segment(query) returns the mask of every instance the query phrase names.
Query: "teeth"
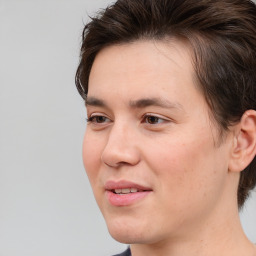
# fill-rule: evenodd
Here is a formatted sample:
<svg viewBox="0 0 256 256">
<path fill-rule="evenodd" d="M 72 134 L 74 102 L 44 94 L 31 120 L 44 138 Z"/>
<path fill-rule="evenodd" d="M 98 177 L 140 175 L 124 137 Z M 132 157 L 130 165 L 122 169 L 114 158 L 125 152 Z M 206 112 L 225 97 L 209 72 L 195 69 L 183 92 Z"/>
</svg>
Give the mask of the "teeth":
<svg viewBox="0 0 256 256">
<path fill-rule="evenodd" d="M 118 194 L 122 193 L 122 189 L 115 189 L 115 193 Z"/>
<path fill-rule="evenodd" d="M 134 188 L 125 188 L 123 189 L 116 189 L 113 191 L 117 194 L 123 194 L 134 193 L 138 192 L 138 189 Z"/>
<path fill-rule="evenodd" d="M 122 189 L 122 194 L 127 194 L 131 192 L 132 191 L 128 188 L 124 189 Z"/>
</svg>

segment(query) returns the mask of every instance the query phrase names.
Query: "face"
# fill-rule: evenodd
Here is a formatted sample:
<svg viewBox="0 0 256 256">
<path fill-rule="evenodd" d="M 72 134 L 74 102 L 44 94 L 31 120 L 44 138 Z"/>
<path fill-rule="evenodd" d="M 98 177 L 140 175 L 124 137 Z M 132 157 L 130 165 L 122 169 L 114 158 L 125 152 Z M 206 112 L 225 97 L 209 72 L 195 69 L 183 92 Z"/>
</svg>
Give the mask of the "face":
<svg viewBox="0 0 256 256">
<path fill-rule="evenodd" d="M 140 41 L 132 43 L 107 47 L 98 54 L 95 60 L 90 74 L 87 104 L 88 125 L 85 134 L 83 152 L 84 163 L 96 200 L 105 219 L 110 233 L 116 240 L 126 243 L 156 243 L 180 236 L 191 235 L 196 229 L 200 228 L 200 223 L 205 223 L 216 215 L 216 206 L 221 204 L 225 194 L 230 146 L 228 141 L 217 147 L 215 143 L 217 139 L 217 130 L 211 122 L 209 116 L 209 109 L 203 96 L 195 85 L 193 68 L 189 49 L 185 44 L 179 41 L 163 42 Z"/>
</svg>

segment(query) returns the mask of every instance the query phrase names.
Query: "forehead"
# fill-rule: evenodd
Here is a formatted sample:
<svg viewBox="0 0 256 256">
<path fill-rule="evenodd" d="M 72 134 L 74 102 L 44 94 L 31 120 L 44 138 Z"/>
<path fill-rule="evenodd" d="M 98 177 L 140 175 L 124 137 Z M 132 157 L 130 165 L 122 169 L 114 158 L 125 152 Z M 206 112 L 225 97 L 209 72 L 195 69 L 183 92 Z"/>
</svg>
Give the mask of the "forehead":
<svg viewBox="0 0 256 256">
<path fill-rule="evenodd" d="M 159 87 L 165 87 L 166 84 L 173 85 L 178 83 L 189 84 L 194 84 L 194 71 L 192 63 L 191 52 L 187 44 L 178 40 L 170 40 L 166 41 L 136 41 L 131 43 L 109 46 L 103 49 L 98 53 L 92 66 L 88 84 L 89 86 L 88 94 L 91 94 L 96 88 L 98 94 L 112 88 L 111 87 L 115 84 L 119 84 L 119 88 L 129 87 L 132 89 L 146 88 L 151 91 L 157 88 L 153 88 L 153 84 Z"/>
</svg>

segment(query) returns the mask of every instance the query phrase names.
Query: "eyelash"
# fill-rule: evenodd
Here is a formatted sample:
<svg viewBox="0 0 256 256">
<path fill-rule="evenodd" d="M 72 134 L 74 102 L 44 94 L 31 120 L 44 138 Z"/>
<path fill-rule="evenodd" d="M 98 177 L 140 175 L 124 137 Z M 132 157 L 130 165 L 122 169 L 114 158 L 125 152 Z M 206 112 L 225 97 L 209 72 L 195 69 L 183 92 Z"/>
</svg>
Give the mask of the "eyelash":
<svg viewBox="0 0 256 256">
<path fill-rule="evenodd" d="M 96 118 L 102 118 L 106 120 L 106 119 L 110 119 L 102 115 L 94 115 L 96 116 L 92 116 L 86 119 L 87 121 L 87 123 L 93 123 L 100 124 L 105 122 L 103 121 L 104 122 L 99 122 L 95 121 L 98 119 Z"/>
<path fill-rule="evenodd" d="M 156 115 L 151 114 L 147 114 L 145 115 L 144 115 L 142 120 L 146 123 L 150 125 L 154 125 L 162 123 L 166 121 L 168 121 L 168 120 L 163 118 Z M 157 120 L 154 121 L 158 120 L 157 121 L 161 120 L 161 122 L 159 123 L 153 123 L 155 122 L 151 123 L 149 122 L 149 118 L 153 118 Z M 148 122 L 145 121 L 148 120 Z"/>
<path fill-rule="evenodd" d="M 150 114 L 145 114 L 142 119 L 143 123 L 145 123 L 151 125 L 156 125 L 165 122 L 171 121 L 164 118 L 160 117 L 156 115 Z M 106 123 L 106 120 L 109 120 L 108 122 L 110 122 L 110 120 L 108 117 L 101 115 L 94 115 L 96 116 L 92 116 L 88 118 L 87 119 L 87 123 L 102 124 Z M 153 123 L 152 121 L 153 120 L 149 121 L 149 118 L 153 118 L 154 119 Z M 161 119 L 161 122 L 159 123 L 157 122 L 156 124 L 154 121 L 160 121 Z M 100 118 L 104 120 L 96 120 Z"/>
</svg>

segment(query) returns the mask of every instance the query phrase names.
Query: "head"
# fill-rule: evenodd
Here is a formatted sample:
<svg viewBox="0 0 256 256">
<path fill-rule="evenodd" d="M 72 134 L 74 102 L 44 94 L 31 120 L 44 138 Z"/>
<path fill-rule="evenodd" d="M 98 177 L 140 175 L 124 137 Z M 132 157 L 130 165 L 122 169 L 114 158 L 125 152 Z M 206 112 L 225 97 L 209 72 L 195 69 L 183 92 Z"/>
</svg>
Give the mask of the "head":
<svg viewBox="0 0 256 256">
<path fill-rule="evenodd" d="M 224 1 L 170 0 L 119 0 L 100 14 L 85 26 L 81 51 L 81 59 L 76 76 L 77 90 L 86 101 L 88 96 L 96 97 L 102 84 L 103 95 L 113 95 L 117 87 L 109 87 L 109 92 L 103 82 L 107 76 L 110 84 L 115 84 L 111 77 L 118 76 L 116 72 L 111 73 L 111 67 L 118 69 L 117 60 L 121 67 L 124 62 L 123 70 L 129 70 L 130 65 L 135 65 L 137 70 L 145 64 L 156 61 L 159 65 L 151 65 L 146 71 L 142 68 L 141 73 L 149 71 L 161 73 L 160 67 L 164 67 L 164 59 L 158 60 L 159 52 L 166 61 L 175 62 L 184 68 L 184 74 L 189 80 L 185 82 L 194 86 L 189 89 L 183 88 L 183 83 L 179 84 L 179 88 L 173 88 L 168 94 L 168 88 L 159 87 L 159 92 L 162 96 L 166 92 L 165 98 L 175 102 L 175 96 L 182 101 L 193 103 L 187 109 L 199 103 L 200 109 L 194 115 L 194 124 L 203 119 L 201 127 L 194 126 L 195 132 L 199 129 L 209 129 L 207 134 L 212 133 L 212 147 L 208 148 L 204 145 L 211 141 L 210 137 L 205 137 L 195 148 L 191 147 L 187 150 L 181 147 L 186 141 L 172 139 L 171 145 L 166 142 L 169 148 L 175 147 L 175 142 L 179 153 L 180 160 L 186 161 L 193 166 L 193 151 L 203 149 L 207 155 L 201 155 L 201 166 L 194 163 L 194 167 L 202 170 L 206 167 L 211 169 L 209 179 L 217 172 L 216 168 L 226 169 L 238 174 L 237 184 L 234 186 L 238 208 L 243 206 L 251 190 L 256 186 L 256 163 L 253 137 L 240 143 L 246 145 L 251 143 L 250 154 L 242 164 L 238 150 L 234 160 L 231 165 L 227 154 L 244 139 L 239 139 L 234 142 L 234 138 L 244 129 L 240 127 L 250 123 L 254 128 L 256 103 L 256 8 L 254 3 L 248 0 L 230 0 Z M 165 142 L 159 139 L 158 143 L 163 143 L 164 153 L 150 139 L 144 141 L 147 147 L 156 148 L 155 154 L 159 153 L 165 171 L 164 180 L 170 178 L 170 185 L 174 185 L 171 180 L 180 181 L 180 185 L 189 186 L 193 190 L 193 184 L 183 183 L 182 177 L 173 172 L 177 163 L 170 161 L 171 165 L 165 167 L 166 153 Z M 108 162 L 112 161 L 105 149 L 110 146 L 106 143 L 103 152 L 100 157 L 104 167 L 120 168 Z M 166 77 L 166 81 L 175 78 L 177 82 L 182 77 L 181 70 L 174 72 L 175 68 L 165 63 L 170 69 L 170 77 Z M 136 94 L 127 93 L 131 90 L 139 94 L 143 92 L 136 91 L 137 86 L 124 91 L 130 102 L 136 100 Z M 217 184 L 223 189 L 225 184 L 225 175 L 219 174 Z M 129 166 L 137 166 L 137 160 L 128 159 Z M 207 184 L 207 175 L 202 177 L 198 182 Z M 194 141 L 189 134 L 188 138 L 188 145 L 195 145 Z M 144 86 L 144 91 L 151 90 L 157 92 L 156 88 Z M 102 102 L 95 100 L 92 105 L 103 106 Z M 204 160 L 209 154 L 214 156 L 205 164 Z M 117 92 L 119 97 L 125 101 L 119 87 Z M 98 81 L 95 77 L 101 77 L 100 70 L 104 73 L 103 79 Z M 148 62 L 140 62 L 138 58 L 147 59 L 149 55 Z M 135 77 L 141 82 L 140 74 L 135 73 Z M 211 187 L 216 196 L 218 188 Z M 186 134 L 186 129 L 176 129 Z M 108 62 L 110 67 L 103 65 L 104 61 Z M 153 76 L 145 79 L 160 79 Z M 178 119 L 177 123 L 181 123 L 186 120 Z M 182 134 L 177 134 L 176 138 L 182 138 Z M 188 174 L 184 167 L 183 176 Z M 89 106 L 94 100 L 90 97 Z M 92 155 L 95 149 L 89 148 Z M 189 101 L 189 94 L 194 101 Z M 115 55 L 120 57 L 115 60 Z M 103 71 L 108 70 L 108 75 Z M 98 143 L 96 138 L 93 143 Z M 123 106 L 117 105 L 119 109 Z M 201 117 L 196 120 L 197 115 Z M 242 137 L 248 138 L 246 134 Z M 168 175 L 168 168 L 171 169 Z M 118 134 L 118 129 L 114 132 Z M 186 156 L 181 153 L 186 152 Z"/>
</svg>

